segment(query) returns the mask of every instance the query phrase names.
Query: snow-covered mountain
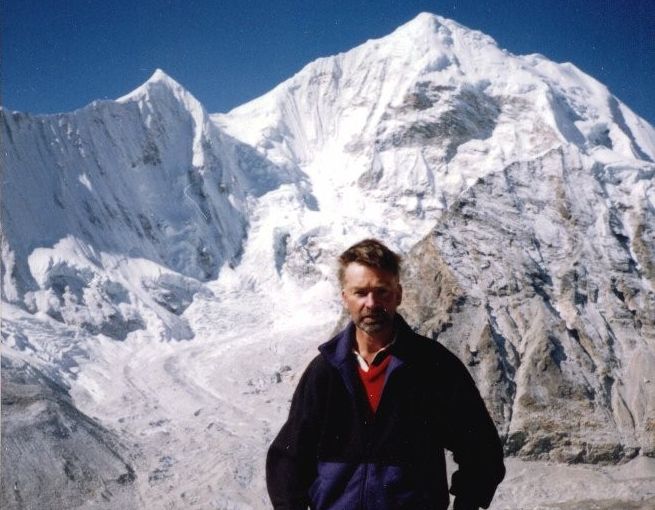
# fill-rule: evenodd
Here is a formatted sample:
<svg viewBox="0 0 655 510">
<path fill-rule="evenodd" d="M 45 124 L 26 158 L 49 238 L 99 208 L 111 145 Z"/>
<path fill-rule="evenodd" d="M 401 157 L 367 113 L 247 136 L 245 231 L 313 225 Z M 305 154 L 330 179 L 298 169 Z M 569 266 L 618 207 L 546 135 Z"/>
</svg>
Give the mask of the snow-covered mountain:
<svg viewBox="0 0 655 510">
<path fill-rule="evenodd" d="M 361 191 L 392 216 L 433 218 L 479 177 L 517 161 L 528 160 L 564 143 L 585 153 L 612 152 L 616 157 L 652 161 L 655 157 L 655 130 L 609 93 L 605 87 L 570 64 L 556 64 L 539 55 L 514 56 L 498 48 L 492 38 L 430 14 L 422 14 L 384 39 L 370 41 L 344 54 L 317 60 L 264 96 L 223 115 L 212 116 L 225 130 L 281 165 L 297 164 L 309 175 L 321 206 L 353 207 L 344 213 L 360 216 L 355 204 L 361 201 Z M 343 193 L 355 186 L 352 197 Z"/>
<path fill-rule="evenodd" d="M 342 319 L 334 275 L 334 255 L 364 236 L 376 236 L 406 254 L 404 314 L 417 329 L 442 341 L 468 363 L 506 440 L 507 452 L 520 457 L 568 462 L 622 462 L 634 457 L 655 457 L 655 204 L 655 130 L 599 83 L 570 64 L 557 64 L 539 55 L 515 56 L 499 48 L 491 38 L 436 15 L 422 14 L 383 39 L 369 41 L 348 52 L 315 61 L 265 95 L 226 114 L 209 114 L 191 94 L 160 70 L 135 91 L 115 101 L 100 101 L 68 114 L 36 116 L 2 110 L 2 357 L 2 464 L 19 466 L 2 472 L 2 507 L 17 508 L 46 501 L 54 508 L 77 506 L 264 508 L 263 451 L 286 413 L 289 395 L 307 361 Z M 510 484 L 497 503 L 518 507 Z M 613 497 L 625 487 L 614 485 L 597 497 Z"/>
<path fill-rule="evenodd" d="M 449 21 L 425 13 L 382 40 L 370 41 L 347 53 L 316 61 L 264 96 L 214 119 L 227 131 L 281 166 L 298 165 L 309 177 L 321 212 L 333 218 L 331 238 L 363 221 L 379 225 L 370 231 L 410 245 L 430 226 L 436 250 L 429 257 L 409 258 L 422 277 L 414 283 L 417 287 L 450 271 L 461 293 L 457 298 L 475 306 L 451 321 L 427 325 L 426 318 L 446 315 L 450 306 L 435 306 L 435 299 L 418 297 L 406 313 L 414 315 L 418 307 L 432 311 L 413 321 L 418 328 L 439 337 L 465 358 L 487 345 L 487 367 L 472 368 L 496 408 L 496 418 L 510 436 L 509 452 L 568 461 L 617 460 L 635 455 L 642 449 L 655 454 L 655 435 L 652 430 L 655 402 L 647 383 L 655 377 L 655 294 L 654 181 L 655 131 L 609 93 L 605 87 L 570 64 L 556 64 L 539 55 L 517 57 L 498 48 L 493 39 Z M 573 412 L 583 413 L 585 426 L 568 422 Z M 445 266 L 426 275 L 437 256 Z M 588 429 L 598 429 L 597 440 L 588 441 Z M 545 432 L 548 421 L 559 423 L 555 430 Z M 297 248 L 292 235 L 287 243 L 293 254 Z M 540 375 L 542 363 L 556 371 Z M 521 325 L 521 317 L 532 317 L 534 321 Z M 526 303 L 514 305 L 521 296 Z"/>
</svg>

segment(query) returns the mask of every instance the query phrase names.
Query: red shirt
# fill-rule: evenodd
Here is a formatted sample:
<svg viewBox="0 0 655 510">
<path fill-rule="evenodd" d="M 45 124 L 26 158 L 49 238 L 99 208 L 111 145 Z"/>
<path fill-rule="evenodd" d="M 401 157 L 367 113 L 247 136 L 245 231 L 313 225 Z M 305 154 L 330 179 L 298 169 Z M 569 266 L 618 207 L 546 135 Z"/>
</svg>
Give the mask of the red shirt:
<svg viewBox="0 0 655 510">
<path fill-rule="evenodd" d="M 364 386 L 369 402 L 371 409 L 374 413 L 376 412 L 381 398 L 384 385 L 387 367 L 388 367 L 392 357 L 388 355 L 383 358 L 383 360 L 376 364 L 372 363 L 366 372 L 361 366 L 358 366 L 358 374 Z"/>
</svg>

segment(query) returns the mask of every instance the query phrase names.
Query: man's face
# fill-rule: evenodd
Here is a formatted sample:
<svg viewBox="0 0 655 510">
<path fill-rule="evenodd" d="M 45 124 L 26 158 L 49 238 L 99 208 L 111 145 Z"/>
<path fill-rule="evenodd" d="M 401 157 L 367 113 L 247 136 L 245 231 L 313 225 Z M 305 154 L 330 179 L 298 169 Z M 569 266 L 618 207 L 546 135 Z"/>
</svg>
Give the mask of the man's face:
<svg viewBox="0 0 655 510">
<path fill-rule="evenodd" d="M 390 331 L 393 325 L 393 318 L 402 298 L 402 290 L 397 277 L 388 272 L 357 263 L 351 263 L 345 268 L 342 285 L 342 298 L 344 305 L 348 310 L 355 325 L 369 335 L 375 335 L 382 332 Z"/>
</svg>

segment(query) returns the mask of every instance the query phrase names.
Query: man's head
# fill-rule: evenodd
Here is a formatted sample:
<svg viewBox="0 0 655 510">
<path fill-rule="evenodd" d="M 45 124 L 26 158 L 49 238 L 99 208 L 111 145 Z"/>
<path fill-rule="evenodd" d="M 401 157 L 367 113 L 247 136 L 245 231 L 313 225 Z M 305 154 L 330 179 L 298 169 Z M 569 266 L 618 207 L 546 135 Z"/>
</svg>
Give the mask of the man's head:
<svg viewBox="0 0 655 510">
<path fill-rule="evenodd" d="M 393 318 L 402 298 L 402 288 L 399 281 L 400 265 L 400 257 L 380 242 L 374 239 L 365 239 L 352 246 L 342 253 L 339 258 L 339 270 L 338 274 L 342 290 L 342 297 L 344 305 L 348 310 L 355 325 L 364 332 L 372 336 L 381 335 L 390 333 L 393 327 Z"/>
</svg>

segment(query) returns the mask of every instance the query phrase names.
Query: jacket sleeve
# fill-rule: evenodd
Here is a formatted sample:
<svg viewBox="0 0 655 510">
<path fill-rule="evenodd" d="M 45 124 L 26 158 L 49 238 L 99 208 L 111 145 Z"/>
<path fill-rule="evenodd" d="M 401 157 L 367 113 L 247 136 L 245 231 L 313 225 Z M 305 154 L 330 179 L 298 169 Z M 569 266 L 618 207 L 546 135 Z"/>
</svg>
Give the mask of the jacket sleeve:
<svg viewBox="0 0 655 510">
<path fill-rule="evenodd" d="M 316 475 L 316 466 L 318 434 L 317 406 L 318 406 L 314 372 L 317 364 L 315 359 L 308 367 L 299 382 L 293 396 L 288 418 L 268 450 L 266 465 L 266 478 L 268 493 L 274 508 L 278 510 L 307 510 L 309 503 L 308 490 Z"/>
<path fill-rule="evenodd" d="M 474 510 L 480 507 L 488 509 L 497 487 L 504 477 L 503 449 L 496 428 L 474 383 L 466 368 L 457 360 L 453 378 L 455 383 L 451 397 L 447 416 L 449 424 L 446 442 L 446 447 L 453 452 L 454 459 L 459 469 L 453 474 L 450 491 L 455 497 L 455 508 L 459 510 Z"/>
</svg>

